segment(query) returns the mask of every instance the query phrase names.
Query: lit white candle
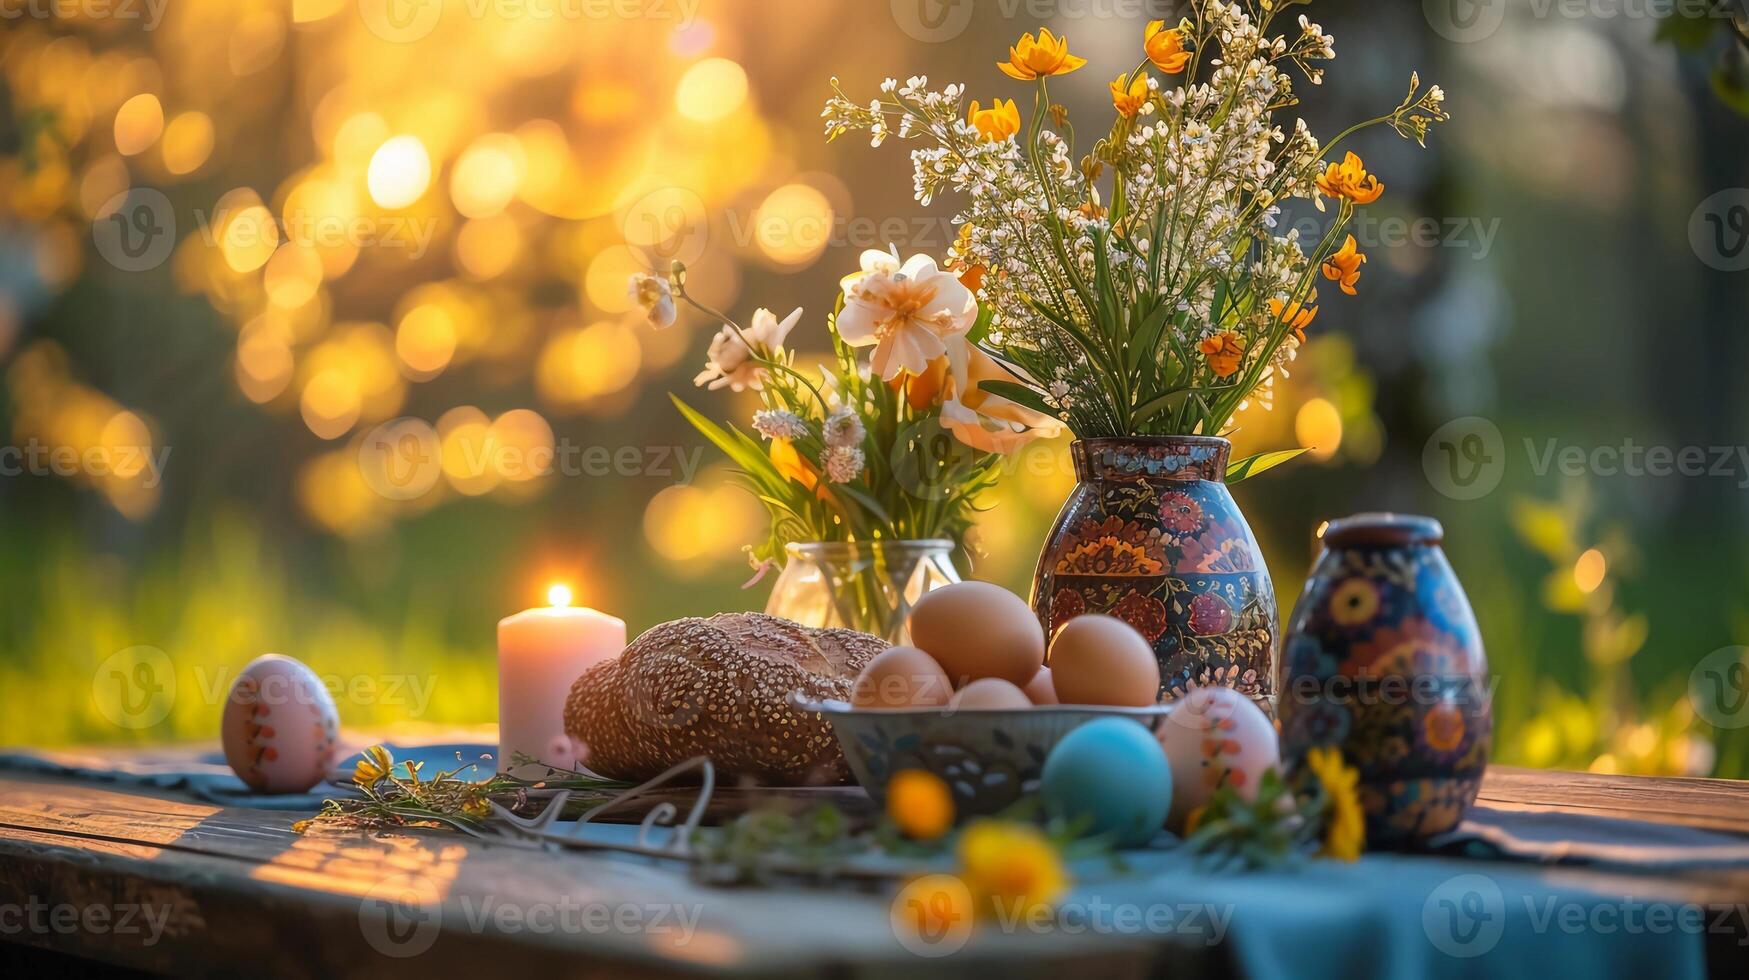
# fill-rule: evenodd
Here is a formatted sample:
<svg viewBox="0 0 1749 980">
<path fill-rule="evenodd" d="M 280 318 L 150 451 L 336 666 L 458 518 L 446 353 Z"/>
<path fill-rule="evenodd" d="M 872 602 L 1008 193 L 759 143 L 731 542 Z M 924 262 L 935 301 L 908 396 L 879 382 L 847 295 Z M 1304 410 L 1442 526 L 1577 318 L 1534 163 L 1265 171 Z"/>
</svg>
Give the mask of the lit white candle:
<svg viewBox="0 0 1749 980">
<path fill-rule="evenodd" d="M 498 629 L 500 725 L 499 770 L 510 771 L 518 752 L 567 769 L 576 764 L 573 758 L 555 758 L 553 747 L 565 739 L 563 712 L 567 696 L 575 680 L 591 666 L 619 655 L 627 644 L 625 622 L 592 609 L 571 607 L 571 591 L 564 585 L 554 585 L 549 591 L 549 607 L 527 610 L 499 621 Z"/>
</svg>

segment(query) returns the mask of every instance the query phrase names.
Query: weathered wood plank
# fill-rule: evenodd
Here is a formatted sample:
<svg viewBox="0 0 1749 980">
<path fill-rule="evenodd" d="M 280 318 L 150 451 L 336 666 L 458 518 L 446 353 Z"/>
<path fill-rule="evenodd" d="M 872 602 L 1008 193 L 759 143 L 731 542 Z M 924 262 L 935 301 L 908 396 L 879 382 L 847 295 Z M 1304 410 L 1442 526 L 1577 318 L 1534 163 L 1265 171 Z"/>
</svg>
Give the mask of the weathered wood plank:
<svg viewBox="0 0 1749 980">
<path fill-rule="evenodd" d="M 1597 815 L 1689 826 L 1749 835 L 1749 782 L 1709 779 L 1619 776 L 1494 766 L 1485 775 L 1479 798 L 1489 803 L 1593 813 Z"/>
<path fill-rule="evenodd" d="M 186 910 L 183 931 L 148 946 L 52 932 L 30 937 L 42 946 L 141 968 L 235 969 L 238 957 L 295 949 L 298 956 L 250 967 L 273 975 L 500 974 L 507 962 L 573 975 L 712 971 L 765 976 L 928 972 L 932 964 L 904 951 L 891 934 L 886 896 L 838 889 L 761 891 L 755 903 L 743 892 L 703 887 L 673 862 L 642 862 L 585 854 L 548 854 L 434 833 L 296 835 L 289 830 L 296 814 L 194 805 L 172 799 L 50 780 L 0 780 L 0 902 L 38 899 L 85 908 L 147 885 L 170 897 L 167 907 Z M 1143 940 L 996 935 L 954 956 L 954 969 L 999 966 L 1003 975 L 1052 975 L 1071 959 L 1119 975 L 1143 975 L 1166 956 L 1187 960 L 1198 953 L 1163 950 Z"/>
</svg>

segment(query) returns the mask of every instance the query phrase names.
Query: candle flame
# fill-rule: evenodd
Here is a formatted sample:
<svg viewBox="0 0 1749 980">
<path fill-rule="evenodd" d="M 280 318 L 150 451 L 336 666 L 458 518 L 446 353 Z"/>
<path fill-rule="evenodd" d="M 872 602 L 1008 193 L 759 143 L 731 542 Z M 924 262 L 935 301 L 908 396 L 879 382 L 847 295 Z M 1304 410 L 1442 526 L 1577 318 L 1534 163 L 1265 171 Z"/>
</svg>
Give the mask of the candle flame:
<svg viewBox="0 0 1749 980">
<path fill-rule="evenodd" d="M 561 608 L 569 606 L 573 598 L 572 590 L 569 586 L 562 583 L 555 583 L 550 586 L 547 595 L 550 606 Z"/>
</svg>

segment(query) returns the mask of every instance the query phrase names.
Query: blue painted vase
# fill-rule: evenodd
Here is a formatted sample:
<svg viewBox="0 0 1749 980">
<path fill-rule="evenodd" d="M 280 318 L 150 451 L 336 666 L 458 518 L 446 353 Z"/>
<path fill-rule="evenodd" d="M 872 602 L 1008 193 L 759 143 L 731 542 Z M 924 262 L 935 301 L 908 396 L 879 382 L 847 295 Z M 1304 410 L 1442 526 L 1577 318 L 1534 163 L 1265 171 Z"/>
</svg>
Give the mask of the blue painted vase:
<svg viewBox="0 0 1749 980">
<path fill-rule="evenodd" d="M 1287 631 L 1278 708 L 1283 731 L 1282 756 L 1291 771 L 1314 746 L 1336 746 L 1358 771 L 1361 802 L 1367 816 L 1368 847 L 1408 848 L 1457 826 L 1477 794 L 1491 748 L 1491 710 L 1487 663 L 1473 611 L 1440 545 L 1444 529 L 1432 518 L 1392 515 L 1362 515 L 1330 523 L 1323 536 L 1324 550 L 1294 611 Z"/>
<path fill-rule="evenodd" d="M 1161 668 L 1161 699 L 1175 699 L 1200 686 L 1228 686 L 1254 698 L 1273 694 L 1275 653 L 1279 624 L 1274 590 L 1258 543 L 1224 481 L 1232 446 L 1227 440 L 1213 437 L 1175 436 L 1087 439 L 1072 444 L 1071 452 L 1079 481 L 1052 528 L 1035 574 L 1032 604 L 1049 638 L 1066 621 L 1086 613 L 1105 613 L 1125 620 L 1151 642 Z"/>
</svg>

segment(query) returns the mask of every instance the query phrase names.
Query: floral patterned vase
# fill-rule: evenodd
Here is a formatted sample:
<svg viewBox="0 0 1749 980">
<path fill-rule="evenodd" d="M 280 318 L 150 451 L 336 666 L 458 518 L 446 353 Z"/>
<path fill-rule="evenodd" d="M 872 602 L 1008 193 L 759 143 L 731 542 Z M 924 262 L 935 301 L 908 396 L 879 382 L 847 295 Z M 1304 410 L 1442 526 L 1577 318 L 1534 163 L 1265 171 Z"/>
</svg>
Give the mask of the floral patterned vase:
<svg viewBox="0 0 1749 980">
<path fill-rule="evenodd" d="M 1291 618 L 1284 658 L 1279 708 L 1283 730 L 1282 759 L 1291 770 L 1313 746 L 1335 746 L 1358 771 L 1361 802 L 1367 817 L 1369 847 L 1404 848 L 1456 827 L 1477 793 L 1491 747 L 1491 711 L 1487 664 L 1473 611 L 1440 545 L 1444 530 L 1431 518 L 1390 515 L 1363 515 L 1331 523 L 1322 537 L 1325 549 Z"/>
<path fill-rule="evenodd" d="M 1232 445 L 1222 438 L 1187 436 L 1089 439 L 1077 442 L 1071 448 L 1079 483 L 1060 514 L 1045 545 L 1034 579 L 1033 605 L 1049 637 L 1066 621 L 1085 613 L 1111 614 L 1135 626 L 1153 645 L 1162 672 L 1161 698 L 1174 699 L 1197 687 L 1223 685 L 1260 699 L 1273 693 L 1273 671 L 1278 622 L 1275 594 L 1259 546 L 1224 481 Z"/>
</svg>

